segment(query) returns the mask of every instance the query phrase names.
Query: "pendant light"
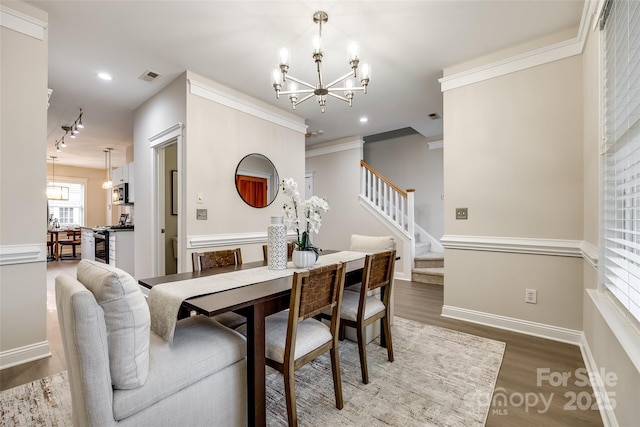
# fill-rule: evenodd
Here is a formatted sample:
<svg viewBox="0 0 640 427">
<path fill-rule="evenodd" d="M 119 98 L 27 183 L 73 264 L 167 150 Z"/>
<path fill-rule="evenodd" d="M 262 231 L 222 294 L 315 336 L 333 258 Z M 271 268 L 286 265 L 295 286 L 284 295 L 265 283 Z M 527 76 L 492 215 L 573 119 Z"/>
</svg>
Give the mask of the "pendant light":
<svg viewBox="0 0 640 427">
<path fill-rule="evenodd" d="M 105 154 L 105 163 L 106 175 L 106 179 L 102 184 L 102 188 L 104 189 L 108 189 L 112 188 L 113 184 L 111 178 L 111 154 L 112 148 L 108 148 L 104 150 Z"/>
<path fill-rule="evenodd" d="M 58 158 L 55 156 L 50 156 L 52 160 L 52 185 L 47 185 L 47 198 L 50 200 L 69 200 L 69 187 L 59 186 L 55 185 L 55 160 Z"/>
</svg>

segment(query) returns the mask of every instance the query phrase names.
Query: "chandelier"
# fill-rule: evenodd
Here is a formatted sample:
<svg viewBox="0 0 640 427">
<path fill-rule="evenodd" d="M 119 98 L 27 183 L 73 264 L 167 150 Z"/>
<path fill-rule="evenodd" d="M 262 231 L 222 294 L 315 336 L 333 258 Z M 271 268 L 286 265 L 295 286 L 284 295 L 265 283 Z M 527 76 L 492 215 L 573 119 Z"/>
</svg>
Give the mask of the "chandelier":
<svg viewBox="0 0 640 427">
<path fill-rule="evenodd" d="M 51 184 L 47 185 L 46 193 L 49 200 L 69 200 L 69 187 L 58 185 L 56 185 L 55 176 L 55 162 L 57 158 L 56 156 L 49 156 L 52 160 L 52 179 Z"/>
<path fill-rule="evenodd" d="M 322 44 L 322 25 L 328 21 L 328 14 L 323 11 L 318 11 L 313 14 L 313 20 L 318 26 L 318 35 L 313 40 L 313 58 L 316 64 L 318 83 L 314 85 L 289 75 L 288 51 L 284 48 L 280 50 L 281 60 L 278 69 L 273 70 L 272 82 L 278 99 L 283 95 L 288 95 L 293 108 L 315 95 L 322 112 L 324 113 L 327 96 L 331 96 L 346 102 L 351 106 L 355 91 L 361 91 L 366 94 L 370 76 L 370 67 L 366 64 L 362 64 L 360 82 L 361 86 L 354 86 L 353 80 L 358 78 L 357 73 L 359 62 L 357 47 L 354 43 L 349 46 L 350 57 L 349 62 L 352 71 L 328 84 L 324 83 L 321 66 L 323 57 Z M 284 82 L 288 82 L 288 90 L 282 90 Z M 298 88 L 299 84 L 305 88 Z M 337 87 L 342 82 L 343 86 Z"/>
</svg>

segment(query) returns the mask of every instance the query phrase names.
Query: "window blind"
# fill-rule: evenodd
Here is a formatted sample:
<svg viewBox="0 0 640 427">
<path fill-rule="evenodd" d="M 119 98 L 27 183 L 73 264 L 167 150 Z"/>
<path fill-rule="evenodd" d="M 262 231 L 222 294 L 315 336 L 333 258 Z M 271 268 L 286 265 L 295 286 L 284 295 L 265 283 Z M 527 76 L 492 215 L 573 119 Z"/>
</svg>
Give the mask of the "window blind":
<svg viewBox="0 0 640 427">
<path fill-rule="evenodd" d="M 631 0 L 609 0 L 603 9 L 600 25 L 603 31 L 604 49 L 604 125 L 605 138 L 603 145 L 603 208 L 604 284 L 634 318 L 640 321 L 640 2 Z"/>
</svg>

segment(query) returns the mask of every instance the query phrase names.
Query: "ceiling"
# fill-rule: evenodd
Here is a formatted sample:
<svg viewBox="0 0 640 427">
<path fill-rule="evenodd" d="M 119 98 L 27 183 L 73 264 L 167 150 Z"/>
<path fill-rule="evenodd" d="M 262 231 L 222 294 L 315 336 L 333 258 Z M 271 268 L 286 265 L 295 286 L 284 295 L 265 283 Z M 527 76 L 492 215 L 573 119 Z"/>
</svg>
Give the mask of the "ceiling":
<svg viewBox="0 0 640 427">
<path fill-rule="evenodd" d="M 431 120 L 427 115 L 444 111 L 439 81 L 443 69 L 544 36 L 578 28 L 583 9 L 583 0 L 439 1 L 66 1 L 26 1 L 49 14 L 49 88 L 53 90 L 48 111 L 47 155 L 58 155 L 59 164 L 104 168 L 104 148 L 114 147 L 112 162 L 114 167 L 124 164 L 126 147 L 133 143 L 133 110 L 183 72 L 189 70 L 288 111 L 291 107 L 287 98 L 276 99 L 271 83 L 271 71 L 277 66 L 279 49 L 286 45 L 291 51 L 290 75 L 313 83 L 315 78 L 311 39 L 318 31 L 311 17 L 316 10 L 325 10 L 330 17 L 323 29 L 324 46 L 323 77 L 328 82 L 348 72 L 347 43 L 353 40 L 359 43 L 361 63 L 370 63 L 372 71 L 368 94 L 356 93 L 352 107 L 334 98 L 328 98 L 325 114 L 313 99 L 296 107 L 295 114 L 305 118 L 311 136 L 306 139 L 308 145 L 356 135 L 366 137 L 409 127 L 429 138 L 441 139 L 442 120 Z M 85 129 L 58 154 L 53 143 L 65 133 L 60 126 L 73 124 L 82 107 Z M 143 81 L 140 77 L 148 69 L 161 75 L 153 82 Z M 101 81 L 96 75 L 104 70 L 114 76 L 112 81 Z M 363 124 L 358 119 L 366 115 L 370 120 Z"/>
</svg>

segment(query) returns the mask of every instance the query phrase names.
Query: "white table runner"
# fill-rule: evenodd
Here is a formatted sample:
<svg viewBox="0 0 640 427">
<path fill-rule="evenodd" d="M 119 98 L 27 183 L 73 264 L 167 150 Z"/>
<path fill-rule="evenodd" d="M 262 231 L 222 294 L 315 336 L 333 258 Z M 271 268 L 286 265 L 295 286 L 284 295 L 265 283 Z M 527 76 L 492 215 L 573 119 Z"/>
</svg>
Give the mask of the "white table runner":
<svg viewBox="0 0 640 427">
<path fill-rule="evenodd" d="M 172 344 L 179 308 L 184 300 L 190 298 L 224 291 L 280 278 L 292 276 L 297 271 L 304 271 L 304 269 L 296 269 L 290 261 L 286 270 L 271 270 L 265 267 L 242 270 L 181 281 L 164 283 L 153 286 L 149 293 L 149 304 L 151 320 L 151 330 Z M 347 262 L 365 258 L 366 252 L 342 251 L 321 256 L 314 267 L 322 266 L 340 262 Z"/>
</svg>

